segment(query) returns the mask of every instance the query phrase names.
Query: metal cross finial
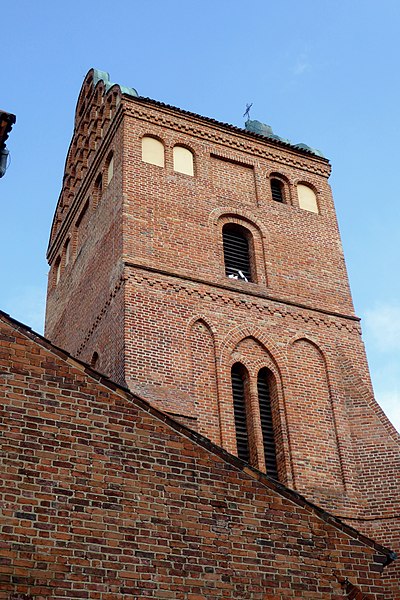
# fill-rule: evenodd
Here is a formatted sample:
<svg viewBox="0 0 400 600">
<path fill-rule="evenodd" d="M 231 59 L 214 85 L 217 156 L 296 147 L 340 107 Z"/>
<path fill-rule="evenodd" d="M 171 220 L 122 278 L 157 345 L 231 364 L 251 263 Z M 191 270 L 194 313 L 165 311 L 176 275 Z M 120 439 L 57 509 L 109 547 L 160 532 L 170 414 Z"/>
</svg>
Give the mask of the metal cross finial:
<svg viewBox="0 0 400 600">
<path fill-rule="evenodd" d="M 247 121 L 250 120 L 250 110 L 253 104 L 253 103 L 248 104 L 247 102 L 246 104 L 246 109 L 244 115 L 243 113 L 243 117 L 246 117 L 247 115 Z"/>
</svg>

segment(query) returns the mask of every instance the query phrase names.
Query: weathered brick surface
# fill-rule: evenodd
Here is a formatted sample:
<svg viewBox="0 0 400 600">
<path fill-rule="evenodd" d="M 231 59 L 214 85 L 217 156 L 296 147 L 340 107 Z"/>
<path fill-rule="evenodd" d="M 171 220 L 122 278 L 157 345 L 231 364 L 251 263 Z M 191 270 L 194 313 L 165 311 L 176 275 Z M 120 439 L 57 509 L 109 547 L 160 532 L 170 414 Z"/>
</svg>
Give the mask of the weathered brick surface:
<svg viewBox="0 0 400 600">
<path fill-rule="evenodd" d="M 0 475 L 1 526 L 0 563 L 0 599 L 33 598 L 37 600 L 76 598 L 111 600 L 142 597 L 185 600 L 244 599 L 260 600 L 294 598 L 337 599 L 345 597 L 384 600 L 392 597 L 383 585 L 381 573 L 389 552 L 328 515 L 283 486 L 274 483 L 202 438 L 52 347 L 49 343 L 1 314 L 0 323 L 1 468 Z"/>
<path fill-rule="evenodd" d="M 95 353 L 99 354 L 98 369 L 233 454 L 237 453 L 229 369 L 240 361 L 249 371 L 251 399 L 251 464 L 264 471 L 260 420 L 255 400 L 257 372 L 266 366 L 274 376 L 273 415 L 280 481 L 384 544 L 400 550 L 399 437 L 374 400 L 358 319 L 354 313 L 328 178 L 331 170 L 328 161 L 270 140 L 141 98 L 122 95 L 117 85 L 106 91 L 103 81 L 94 86 L 88 73 L 77 106 L 76 127 L 66 165 L 66 173 L 49 245 L 50 272 L 45 334 L 57 345 L 89 363 Z M 251 232 L 253 282 L 234 281 L 225 277 L 221 228 L 227 223 L 237 223 Z M 141 161 L 141 138 L 147 134 L 162 141 L 166 150 L 164 168 Z M 173 171 L 173 148 L 177 143 L 192 150 L 195 161 L 195 177 Z M 300 209 L 296 189 L 300 182 L 310 185 L 317 194 L 319 215 Z M 285 203 L 274 202 L 270 191 L 270 177 L 279 177 L 284 183 Z M 386 568 L 396 594 L 400 585 L 400 566 Z M 74 250 L 69 264 L 65 266 L 64 245 L 70 235 Z M 114 152 L 114 178 L 107 182 L 107 159 Z M 61 257 L 61 278 L 55 286 L 57 257 Z M 101 173 L 104 181 L 100 199 L 96 184 Z"/>
</svg>

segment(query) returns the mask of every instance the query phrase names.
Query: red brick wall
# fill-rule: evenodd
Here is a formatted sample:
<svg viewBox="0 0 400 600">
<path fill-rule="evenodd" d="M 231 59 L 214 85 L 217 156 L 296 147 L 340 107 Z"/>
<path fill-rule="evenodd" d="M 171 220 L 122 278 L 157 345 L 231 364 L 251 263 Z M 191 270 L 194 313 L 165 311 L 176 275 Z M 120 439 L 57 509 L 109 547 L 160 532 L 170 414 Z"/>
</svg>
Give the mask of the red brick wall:
<svg viewBox="0 0 400 600">
<path fill-rule="evenodd" d="M 123 271 L 122 216 L 123 211 L 122 194 L 122 161 L 123 151 L 121 134 L 117 131 L 113 135 L 108 145 L 93 163 L 82 189 L 77 194 L 77 200 L 66 216 L 66 226 L 51 255 L 62 255 L 62 269 L 59 283 L 55 286 L 54 267 L 50 268 L 47 301 L 45 335 L 62 348 L 90 363 L 93 353 L 99 353 L 99 362 L 96 367 L 120 383 L 124 383 L 124 341 L 123 337 L 124 319 Z M 109 183 L 106 179 L 106 164 L 111 150 L 114 155 L 114 175 Z M 69 264 L 64 267 L 63 240 L 70 238 L 72 247 Z M 101 196 L 96 189 L 96 178 L 103 172 L 103 184 Z"/>
<path fill-rule="evenodd" d="M 338 523 L 285 488 L 269 483 L 263 475 L 244 469 L 239 462 L 163 416 L 139 400 L 101 380 L 97 381 L 85 367 L 51 348 L 49 344 L 0 317 L 0 378 L 2 450 L 0 457 L 0 489 L 2 537 L 0 547 L 0 598 L 6 600 L 27 597 L 39 600 L 74 598 L 117 600 L 124 597 L 193 600 L 214 600 L 220 598 L 284 599 L 288 598 L 343 599 L 344 589 L 354 585 L 371 600 L 386 600 L 392 597 L 383 587 L 380 574 L 387 552 Z"/>
<path fill-rule="evenodd" d="M 389 546 L 400 547 L 395 518 L 400 512 L 398 473 L 400 465 L 399 437 L 374 401 L 359 325 L 354 314 L 329 182 L 330 167 L 327 161 L 214 122 L 141 99 L 122 96 L 114 120 L 98 142 L 66 213 L 57 208 L 57 217 L 66 229 L 53 233 L 49 254 L 51 265 L 89 195 L 98 173 L 105 173 L 108 151 L 115 150 L 115 177 L 85 226 L 90 234 L 79 257 L 62 276 L 57 288 L 49 287 L 46 333 L 54 343 L 89 362 L 94 351 L 100 353 L 99 369 L 235 455 L 236 451 L 230 370 L 234 362 L 245 364 L 250 376 L 252 465 L 264 469 L 255 383 L 259 369 L 268 367 L 275 379 L 273 414 L 280 480 Z M 237 223 L 249 229 L 253 238 L 254 283 L 234 281 L 225 276 L 221 228 L 226 223 Z M 141 162 L 141 137 L 152 134 L 165 144 L 165 167 Z M 195 158 L 195 177 L 173 172 L 172 151 L 176 143 L 191 149 Z M 299 208 L 295 185 L 305 182 L 316 191 L 320 215 Z M 273 201 L 268 178 L 277 174 L 285 183 L 285 204 Z M 97 107 L 108 101 L 108 95 L 96 97 Z M 74 134 L 73 147 L 79 147 L 79 126 Z M 91 104 L 80 101 L 90 116 Z"/>
</svg>

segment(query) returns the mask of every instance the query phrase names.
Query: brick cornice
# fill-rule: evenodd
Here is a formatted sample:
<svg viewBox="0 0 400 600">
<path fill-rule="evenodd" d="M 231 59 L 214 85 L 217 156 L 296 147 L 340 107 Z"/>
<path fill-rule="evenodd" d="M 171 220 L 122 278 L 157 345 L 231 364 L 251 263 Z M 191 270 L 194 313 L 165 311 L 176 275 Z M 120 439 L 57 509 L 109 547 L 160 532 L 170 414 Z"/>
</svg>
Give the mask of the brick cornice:
<svg viewBox="0 0 400 600">
<path fill-rule="evenodd" d="M 133 275 L 137 282 L 146 281 L 152 286 L 157 285 L 163 288 L 170 287 L 178 291 L 182 290 L 190 294 L 196 294 L 202 297 L 208 296 L 213 301 L 221 300 L 224 304 L 231 303 L 244 306 L 249 309 L 254 309 L 272 314 L 278 313 L 282 316 L 290 315 L 295 319 L 299 318 L 305 321 L 312 321 L 318 324 L 323 323 L 328 326 L 334 326 L 339 329 L 343 328 L 360 333 L 359 317 L 327 310 L 273 296 L 268 293 L 257 289 L 247 290 L 246 285 L 236 282 L 232 284 L 212 281 L 192 276 L 185 273 L 177 273 L 126 260 L 123 266 L 143 272 L 143 275 Z M 186 285 L 187 282 L 195 283 L 201 286 L 206 286 L 213 289 L 207 292 Z M 269 307 L 262 304 L 257 300 L 266 300 L 272 303 Z M 310 311 L 306 314 L 292 309 L 300 309 Z M 155 278 L 154 274 L 162 276 L 162 280 Z M 346 322 L 338 322 L 333 319 L 340 319 Z M 233 295 L 227 295 L 225 291 L 229 291 Z M 171 278 L 168 282 L 164 277 Z"/>
<path fill-rule="evenodd" d="M 324 159 L 323 161 L 311 155 L 303 158 L 300 151 L 293 149 L 288 145 L 278 145 L 271 140 L 259 136 L 253 141 L 253 135 L 245 131 L 226 124 L 209 122 L 209 120 L 200 116 L 189 113 L 180 114 L 181 111 L 174 110 L 172 107 L 143 105 L 143 98 L 125 98 L 126 115 L 157 125 L 194 136 L 202 140 L 206 140 L 247 153 L 251 156 L 256 156 L 267 159 L 279 164 L 283 164 L 328 178 L 331 170 L 330 164 Z"/>
</svg>

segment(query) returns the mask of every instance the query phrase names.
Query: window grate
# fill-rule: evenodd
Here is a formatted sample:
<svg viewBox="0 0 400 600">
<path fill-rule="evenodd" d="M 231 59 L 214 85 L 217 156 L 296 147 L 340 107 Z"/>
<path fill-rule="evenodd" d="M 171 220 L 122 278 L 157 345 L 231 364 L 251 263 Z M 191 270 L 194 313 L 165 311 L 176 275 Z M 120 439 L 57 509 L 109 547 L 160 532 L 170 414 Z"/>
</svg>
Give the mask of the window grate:
<svg viewBox="0 0 400 600">
<path fill-rule="evenodd" d="M 257 384 L 259 404 L 261 424 L 263 438 L 265 461 L 267 474 L 278 481 L 278 476 L 274 435 L 271 404 L 270 391 L 268 374 L 265 370 L 261 370 L 258 375 Z"/>
<path fill-rule="evenodd" d="M 275 201 L 283 203 L 284 201 L 282 188 L 282 184 L 279 180 L 275 179 L 271 179 L 271 185 L 272 199 Z"/>
<path fill-rule="evenodd" d="M 224 252 L 225 272 L 228 277 L 231 276 L 241 279 L 245 278 L 249 281 L 251 281 L 251 274 L 249 248 L 248 239 L 240 232 L 223 229 L 223 244 Z"/>
<path fill-rule="evenodd" d="M 234 365 L 232 368 L 232 389 L 234 409 L 237 449 L 239 458 L 249 463 L 249 450 L 247 424 L 245 400 L 244 382 L 241 370 L 240 365 Z"/>
</svg>

